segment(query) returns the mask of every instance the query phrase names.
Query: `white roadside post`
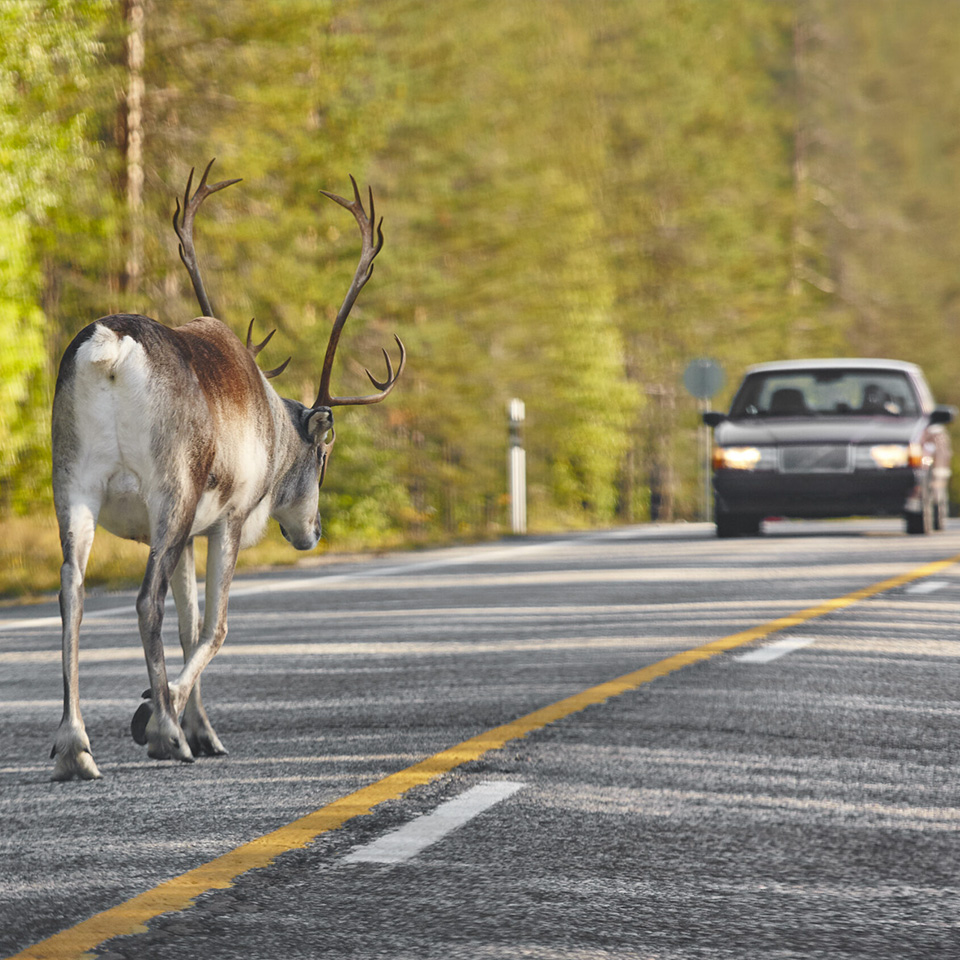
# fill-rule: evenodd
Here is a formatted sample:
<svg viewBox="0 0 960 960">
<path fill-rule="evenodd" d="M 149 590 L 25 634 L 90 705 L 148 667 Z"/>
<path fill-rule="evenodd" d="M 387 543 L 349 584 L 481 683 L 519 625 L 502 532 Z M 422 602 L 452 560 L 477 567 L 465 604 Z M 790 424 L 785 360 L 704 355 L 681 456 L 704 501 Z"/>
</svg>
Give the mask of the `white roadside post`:
<svg viewBox="0 0 960 960">
<path fill-rule="evenodd" d="M 525 534 L 527 525 L 526 512 L 526 469 L 525 450 L 522 444 L 521 428 L 525 418 L 525 406 L 522 400 L 514 398 L 509 403 L 508 408 L 510 435 L 510 441 L 508 459 L 508 471 L 512 533 L 517 534 Z"/>
</svg>

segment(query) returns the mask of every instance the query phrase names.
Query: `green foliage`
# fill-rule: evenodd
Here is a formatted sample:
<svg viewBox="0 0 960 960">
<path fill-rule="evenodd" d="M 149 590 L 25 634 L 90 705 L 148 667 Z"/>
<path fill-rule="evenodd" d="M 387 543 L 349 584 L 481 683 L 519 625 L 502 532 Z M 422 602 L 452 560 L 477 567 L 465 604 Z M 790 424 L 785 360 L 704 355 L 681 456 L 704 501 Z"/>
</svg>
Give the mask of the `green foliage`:
<svg viewBox="0 0 960 960">
<path fill-rule="evenodd" d="M 345 544 L 370 547 L 394 546 L 401 543 L 414 518 L 406 488 L 395 469 L 398 444 L 382 445 L 374 424 L 361 410 L 346 411 L 338 419 L 338 439 L 329 465 L 328 478 L 322 491 L 320 507 L 327 541 L 341 546 Z M 350 483 L 332 481 L 333 476 L 350 477 Z"/>
<path fill-rule="evenodd" d="M 413 478 L 414 503 L 433 505 L 438 522 L 452 533 L 490 523 L 491 505 L 501 503 L 507 447 L 505 406 L 513 395 L 527 400 L 531 520 L 610 521 L 615 504 L 616 477 L 635 396 L 623 379 L 622 345 L 611 309 L 611 284 L 596 204 L 581 176 L 580 148 L 592 149 L 588 128 L 564 125 L 567 140 L 557 135 L 554 102 L 583 117 L 589 110 L 573 70 L 567 70 L 555 56 L 577 32 L 560 6 L 526 3 L 495 8 L 485 3 L 461 4 L 455 21 L 439 6 L 385 3 L 378 6 L 383 54 L 410 76 L 402 117 L 375 166 L 396 196 L 397 231 L 415 241 L 393 253 L 404 300 L 395 302 L 416 320 L 411 336 L 412 386 L 396 402 L 413 441 L 404 473 Z M 408 48 L 411 37 L 422 38 L 416 54 Z"/>
<path fill-rule="evenodd" d="M 69 196 L 71 180 L 90 168 L 85 113 L 70 108 L 78 94 L 87 87 L 87 74 L 100 52 L 95 37 L 97 20 L 104 15 L 104 3 L 88 2 L 2 0 L 0 4 L 0 343 L 0 503 L 22 510 L 47 497 L 45 455 L 50 395 L 45 341 L 47 330 L 40 235 Z"/>
<path fill-rule="evenodd" d="M 198 312 L 168 221 L 189 169 L 218 156 L 212 176 L 245 180 L 207 203 L 198 221 L 197 245 L 216 312 L 241 335 L 253 315 L 262 334 L 277 326 L 265 365 L 294 356 L 278 390 L 312 402 L 331 321 L 353 273 L 359 244 L 350 215 L 319 195 L 320 188 L 347 193 L 349 172 L 374 186 L 387 244 L 347 326 L 334 374 L 335 393 L 358 393 L 396 331 L 408 346 L 408 370 L 386 404 L 339 413 L 337 446 L 322 496 L 330 542 L 378 544 L 497 533 L 505 528 L 506 404 L 514 395 L 526 401 L 531 524 L 537 528 L 696 514 L 696 405 L 680 386 L 683 369 L 694 356 L 713 355 L 728 371 L 727 396 L 747 362 L 801 355 L 884 354 L 919 361 L 943 401 L 960 403 L 960 363 L 946 346 L 960 333 L 960 286 L 956 281 L 958 198 L 960 7 L 936 2 L 789 0 L 591 0 L 459 0 L 455 5 L 409 0 L 144 0 L 143 208 L 129 204 L 127 5 L 116 0 L 0 0 L 0 334 L 11 347 L 0 354 L 1 466 L 7 503 L 41 499 L 50 368 L 73 334 L 94 317 L 123 308 L 178 325 Z M 143 237 L 139 279 L 128 270 L 135 237 Z"/>
</svg>

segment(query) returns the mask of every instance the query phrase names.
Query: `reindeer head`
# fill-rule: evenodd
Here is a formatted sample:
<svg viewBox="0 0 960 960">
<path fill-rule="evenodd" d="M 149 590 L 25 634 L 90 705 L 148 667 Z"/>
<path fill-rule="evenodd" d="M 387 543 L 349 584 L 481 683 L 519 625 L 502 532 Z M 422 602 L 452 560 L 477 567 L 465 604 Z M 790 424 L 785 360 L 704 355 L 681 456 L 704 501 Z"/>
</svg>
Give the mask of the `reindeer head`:
<svg viewBox="0 0 960 960">
<path fill-rule="evenodd" d="M 319 489 L 323 482 L 327 461 L 335 439 L 332 410 L 326 406 L 312 408 L 285 398 L 283 402 L 293 431 L 288 433 L 287 448 L 287 468 L 278 476 L 271 499 L 270 516 L 277 521 L 286 540 L 298 550 L 312 550 L 317 544 L 321 535 L 321 522 L 318 506 Z"/>
</svg>

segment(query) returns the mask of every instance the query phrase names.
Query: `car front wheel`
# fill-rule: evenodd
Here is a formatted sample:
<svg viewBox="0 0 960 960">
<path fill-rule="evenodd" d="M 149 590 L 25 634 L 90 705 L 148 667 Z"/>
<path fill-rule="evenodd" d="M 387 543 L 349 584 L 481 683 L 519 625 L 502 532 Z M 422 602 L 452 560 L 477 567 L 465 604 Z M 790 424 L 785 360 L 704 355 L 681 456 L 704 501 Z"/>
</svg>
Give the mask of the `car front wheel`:
<svg viewBox="0 0 960 960">
<path fill-rule="evenodd" d="M 905 512 L 906 533 L 913 535 L 922 535 L 929 534 L 934 528 L 934 505 L 930 496 L 924 496 L 922 503 L 922 509 L 918 512 Z"/>
<path fill-rule="evenodd" d="M 715 516 L 716 530 L 718 538 L 728 538 L 749 535 L 758 535 L 760 531 L 761 518 L 752 515 L 729 513 L 718 511 Z"/>
</svg>

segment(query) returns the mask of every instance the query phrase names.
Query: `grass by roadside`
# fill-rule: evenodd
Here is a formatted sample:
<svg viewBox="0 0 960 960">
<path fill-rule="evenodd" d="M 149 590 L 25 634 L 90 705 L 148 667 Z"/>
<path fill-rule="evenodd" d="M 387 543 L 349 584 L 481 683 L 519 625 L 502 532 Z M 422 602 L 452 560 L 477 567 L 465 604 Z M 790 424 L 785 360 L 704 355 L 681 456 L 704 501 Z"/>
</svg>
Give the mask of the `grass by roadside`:
<svg viewBox="0 0 960 960">
<path fill-rule="evenodd" d="M 0 598 L 5 601 L 22 601 L 40 597 L 59 590 L 59 569 L 62 561 L 57 526 L 51 509 L 48 516 L 5 518 L 0 524 Z M 113 587 L 124 585 L 143 571 L 147 548 L 133 542 L 121 541 L 99 530 L 88 569 L 88 583 Z"/>
<path fill-rule="evenodd" d="M 59 590 L 60 567 L 62 562 L 57 525 L 52 509 L 32 517 L 6 517 L 0 520 L 0 607 L 36 600 L 47 600 Z M 277 524 L 270 522 L 266 536 L 260 543 L 241 552 L 237 567 L 240 571 L 277 566 L 313 566 L 338 559 L 377 555 L 389 550 L 435 547 L 463 542 L 463 538 L 439 535 L 434 532 L 414 540 L 395 537 L 371 543 L 359 536 L 352 536 L 342 530 L 334 530 L 335 544 L 324 539 L 315 551 L 300 554 L 283 539 Z M 138 586 L 142 578 L 149 549 L 144 545 L 117 538 L 98 526 L 85 581 L 88 588 L 122 589 Z M 198 538 L 196 542 L 198 576 L 205 574 L 206 539 Z M 472 536 L 470 542 L 498 536 L 499 531 L 491 531 L 490 537 Z"/>
<path fill-rule="evenodd" d="M 0 520 L 0 606 L 38 599 L 49 599 L 50 594 L 59 590 L 59 573 L 62 560 L 56 522 L 51 510 L 49 516 L 30 518 L 13 517 Z M 86 577 L 86 586 L 113 589 L 129 588 L 140 584 L 149 549 L 144 545 L 118 538 L 98 527 Z M 241 553 L 237 569 L 294 564 L 305 557 L 290 548 L 273 523 L 267 536 L 260 544 Z M 206 540 L 200 537 L 197 542 L 197 572 L 202 576 L 205 570 Z M 329 549 L 323 542 L 318 549 L 309 555 L 314 562 Z"/>
</svg>

